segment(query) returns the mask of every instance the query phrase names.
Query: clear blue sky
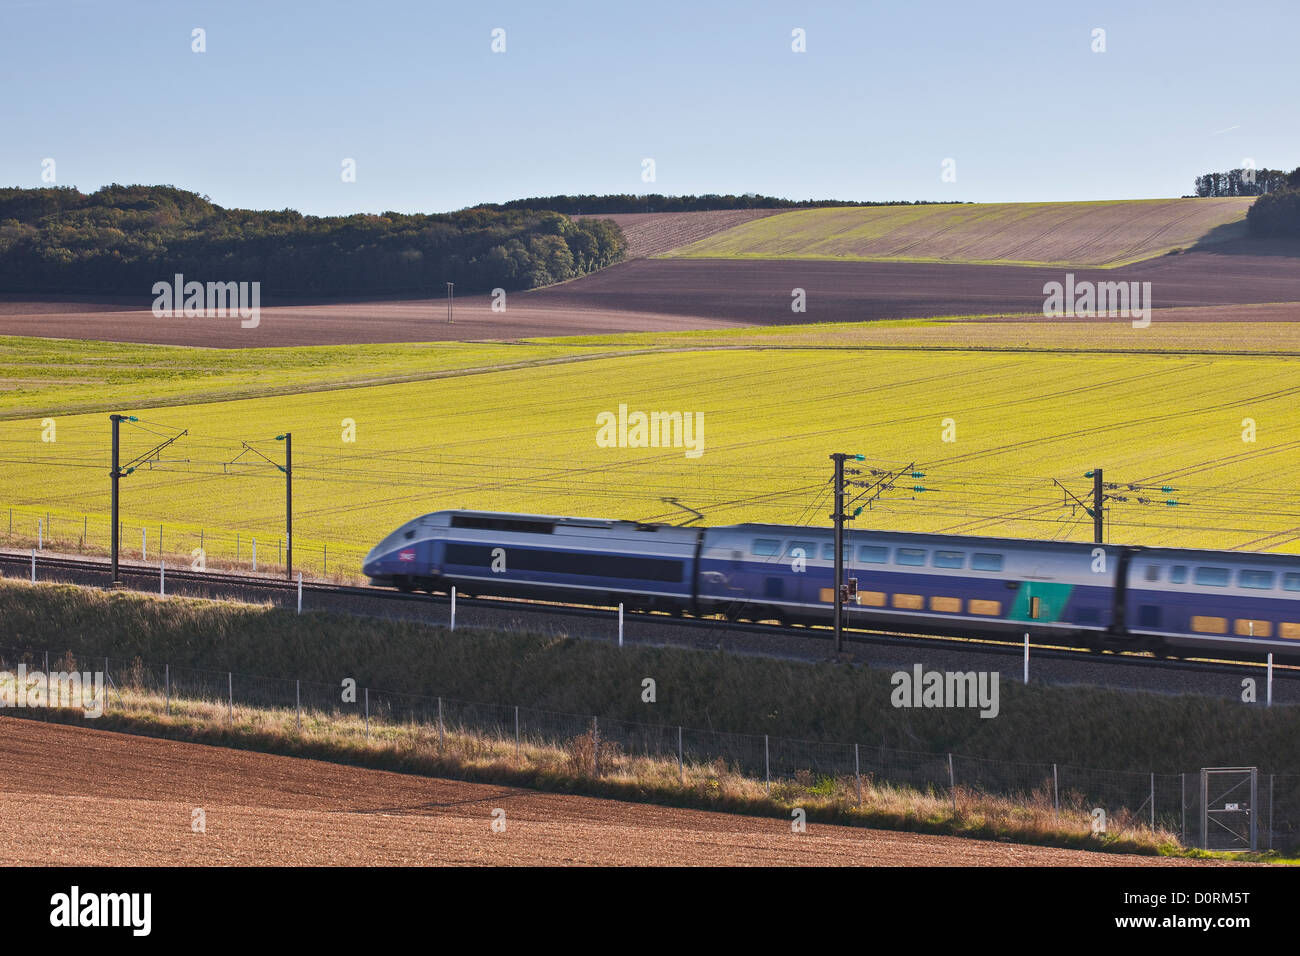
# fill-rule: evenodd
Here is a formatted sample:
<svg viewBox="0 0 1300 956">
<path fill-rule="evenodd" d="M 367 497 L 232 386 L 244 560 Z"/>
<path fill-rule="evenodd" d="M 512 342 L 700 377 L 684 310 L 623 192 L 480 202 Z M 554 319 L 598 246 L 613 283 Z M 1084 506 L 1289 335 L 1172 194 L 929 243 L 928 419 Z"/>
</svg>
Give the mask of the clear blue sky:
<svg viewBox="0 0 1300 956">
<path fill-rule="evenodd" d="M 314 214 L 449 210 L 480 202 L 559 193 L 754 192 L 799 198 L 1025 201 L 1163 197 L 1190 193 L 1196 174 L 1242 165 L 1300 166 L 1300 124 L 1295 103 L 1300 6 L 1295 0 L 1229 5 L 1181 0 L 1125 2 L 712 3 L 708 2 L 592 3 L 287 2 L 130 0 L 0 0 L 0 185 L 39 186 L 43 158 L 55 159 L 58 184 L 92 190 L 106 183 L 167 183 L 204 193 L 223 206 L 291 208 Z M 341 182 L 341 162 L 350 156 L 357 163 L 357 182 Z M 206 53 L 191 52 L 192 28 L 206 29 Z M 791 30 L 806 30 L 807 53 L 791 52 Z M 506 30 L 506 53 L 491 52 L 491 30 Z M 1092 30 L 1106 29 L 1106 53 L 1092 53 Z M 941 182 L 941 162 L 956 160 L 956 183 Z M 641 182 L 642 159 L 655 159 L 657 180 Z"/>
</svg>

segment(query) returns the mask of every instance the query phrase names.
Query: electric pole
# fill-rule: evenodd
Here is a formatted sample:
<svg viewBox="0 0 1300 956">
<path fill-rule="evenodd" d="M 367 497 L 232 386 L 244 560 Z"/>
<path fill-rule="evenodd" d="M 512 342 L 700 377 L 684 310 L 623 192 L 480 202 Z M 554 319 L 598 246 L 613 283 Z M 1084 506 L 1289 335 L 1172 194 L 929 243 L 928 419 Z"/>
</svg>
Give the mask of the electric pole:
<svg viewBox="0 0 1300 956">
<path fill-rule="evenodd" d="M 121 476 L 119 456 L 120 444 L 120 422 L 124 416 L 115 413 L 110 415 L 112 434 L 111 485 L 111 582 L 114 586 L 120 583 L 119 572 L 119 538 L 118 534 L 119 516 L 119 481 Z"/>
<path fill-rule="evenodd" d="M 110 417 L 112 430 L 111 477 L 111 573 L 113 586 L 120 584 L 119 571 L 119 487 L 120 479 L 133 473 L 137 464 L 154 459 L 162 450 L 189 432 L 184 429 L 170 438 L 164 440 L 143 454 L 132 459 L 124 469 L 120 462 L 120 425 L 121 421 L 134 422 L 140 421 L 137 417 L 113 413 Z"/>
<path fill-rule="evenodd" d="M 285 464 L 281 469 L 286 477 L 286 578 L 292 581 L 292 570 L 293 564 L 292 555 L 292 434 L 287 432 L 275 438 L 284 441 L 286 450 Z"/>
<path fill-rule="evenodd" d="M 1103 468 L 1096 468 L 1093 472 L 1094 487 L 1093 494 L 1094 543 L 1101 544 L 1104 538 L 1103 521 L 1103 504 L 1104 500 L 1103 485 Z"/>
<path fill-rule="evenodd" d="M 843 597 L 841 590 L 843 579 L 843 550 L 842 552 L 844 515 L 844 462 L 847 456 L 842 453 L 835 453 L 830 456 L 835 465 L 834 484 L 834 512 L 831 516 L 834 522 L 834 577 L 833 590 L 834 612 L 833 620 L 835 649 L 837 655 L 843 651 L 842 624 L 842 611 Z"/>
</svg>

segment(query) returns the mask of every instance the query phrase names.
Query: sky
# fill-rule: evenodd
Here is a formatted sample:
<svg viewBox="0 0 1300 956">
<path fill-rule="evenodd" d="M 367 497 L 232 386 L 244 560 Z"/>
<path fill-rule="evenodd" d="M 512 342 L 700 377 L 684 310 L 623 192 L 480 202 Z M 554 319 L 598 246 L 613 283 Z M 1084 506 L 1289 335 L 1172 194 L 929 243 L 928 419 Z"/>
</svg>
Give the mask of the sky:
<svg viewBox="0 0 1300 956">
<path fill-rule="evenodd" d="M 0 0 L 0 186 L 72 185 L 88 192 L 110 183 L 170 184 L 206 195 L 219 205 L 331 215 L 359 212 L 443 212 L 485 202 L 563 193 L 758 193 L 798 199 L 1044 201 L 1169 197 L 1190 194 L 1197 174 L 1247 165 L 1290 169 L 1300 165 L 1295 46 L 1300 10 L 1295 0 L 1226 6 L 1196 1 L 843 3 L 683 2 L 500 3 L 103 0 Z M 504 52 L 493 52 L 494 30 L 504 30 Z"/>
</svg>

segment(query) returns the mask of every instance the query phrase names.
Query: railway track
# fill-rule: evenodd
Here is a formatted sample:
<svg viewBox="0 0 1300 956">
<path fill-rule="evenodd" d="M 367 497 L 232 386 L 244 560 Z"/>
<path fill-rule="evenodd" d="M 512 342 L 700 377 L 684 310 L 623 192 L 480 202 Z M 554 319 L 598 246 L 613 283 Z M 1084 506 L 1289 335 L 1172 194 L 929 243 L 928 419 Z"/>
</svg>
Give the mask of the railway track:
<svg viewBox="0 0 1300 956">
<path fill-rule="evenodd" d="M 926 635 L 854 627 L 845 629 L 846 653 L 837 657 L 832 651 L 830 627 L 785 626 L 774 623 L 736 623 L 713 618 L 679 617 L 661 613 L 630 612 L 624 616 L 624 640 L 630 644 L 717 650 L 813 662 L 837 661 L 907 669 L 917 663 L 949 669 L 998 669 L 1005 680 L 1023 680 L 1024 645 L 989 639 Z M 451 618 L 450 600 L 447 596 L 409 593 L 377 587 L 304 580 L 300 582 L 251 573 L 168 568 L 162 575 L 158 566 L 120 561 L 119 574 L 123 588 L 155 594 L 164 586 L 167 595 L 234 600 L 296 608 L 300 586 L 303 609 L 446 625 Z M 1253 661 L 1161 659 L 1144 653 L 1095 651 L 1030 643 L 1031 680 L 1045 683 L 1084 684 L 1167 693 L 1196 693 L 1240 699 L 1244 677 L 1256 679 L 1261 702 L 1266 697 L 1264 665 Z M 505 598 L 457 596 L 456 621 L 458 626 L 542 631 L 611 642 L 618 639 L 617 609 Z M 111 584 L 108 560 L 37 552 L 35 580 L 101 587 Z M 1273 700 L 1277 703 L 1300 703 L 1300 667 L 1273 667 Z M 31 580 L 32 552 L 0 550 L 0 576 Z"/>
</svg>

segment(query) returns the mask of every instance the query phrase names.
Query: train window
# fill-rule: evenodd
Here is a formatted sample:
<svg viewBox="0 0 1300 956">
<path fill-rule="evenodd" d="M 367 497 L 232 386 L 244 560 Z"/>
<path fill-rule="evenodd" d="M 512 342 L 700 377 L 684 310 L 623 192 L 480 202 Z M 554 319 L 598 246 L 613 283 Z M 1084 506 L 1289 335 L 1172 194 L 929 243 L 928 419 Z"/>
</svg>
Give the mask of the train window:
<svg viewBox="0 0 1300 956">
<path fill-rule="evenodd" d="M 631 580 L 681 583 L 685 564 L 680 560 L 595 553 L 515 548 L 510 550 L 509 567 L 511 572 L 526 571 Z M 450 542 L 445 546 L 444 558 L 447 564 L 486 569 L 492 566 L 494 548 L 487 545 Z"/>
<path fill-rule="evenodd" d="M 1198 633 L 1226 633 L 1227 627 L 1226 617 L 1192 615 L 1191 620 L 1191 629 Z"/>
<path fill-rule="evenodd" d="M 404 535 L 405 539 L 409 540 L 414 538 L 417 530 L 413 528 L 406 531 Z"/>
<path fill-rule="evenodd" d="M 925 563 L 926 551 L 922 549 L 917 549 L 899 548 L 896 553 L 896 563 L 900 565 L 915 566 L 923 566 Z"/>
<path fill-rule="evenodd" d="M 817 553 L 817 546 L 815 542 L 808 542 L 792 541 L 787 548 L 786 555 L 793 557 L 795 549 L 801 549 L 805 558 L 815 558 Z"/>
<path fill-rule="evenodd" d="M 1293 591 L 1300 591 L 1300 573 L 1285 573 L 1283 577 L 1282 585 L 1284 590 Z"/>
<path fill-rule="evenodd" d="M 1138 626 L 1145 628 L 1159 628 L 1160 624 L 1161 608 L 1156 605 L 1141 605 L 1139 609 Z"/>
<path fill-rule="evenodd" d="M 450 523 L 452 527 L 478 530 L 492 530 L 540 534 L 552 534 L 554 530 L 554 522 L 512 518 L 501 518 L 469 514 L 452 515 Z"/>
<path fill-rule="evenodd" d="M 1274 576 L 1272 572 L 1256 570 L 1241 570 L 1238 574 L 1238 586 L 1243 588 L 1260 589 L 1272 589 Z"/>
<path fill-rule="evenodd" d="M 1215 567 L 1197 567 L 1195 574 L 1194 583 L 1199 586 L 1208 586 L 1223 587 L 1229 585 L 1230 573 L 1228 569 Z"/>
<path fill-rule="evenodd" d="M 834 559 L 834 544 L 825 544 L 822 550 L 822 559 L 829 561 Z M 851 558 L 851 550 L 849 544 L 843 544 L 843 561 L 848 562 Z"/>
<path fill-rule="evenodd" d="M 1266 620 L 1250 619 L 1236 619 L 1234 623 L 1234 633 L 1239 636 L 1268 638 L 1272 636 L 1272 623 Z"/>
<path fill-rule="evenodd" d="M 877 546 L 861 546 L 858 551 L 858 557 L 860 562 L 865 563 L 886 563 L 888 560 L 888 548 Z M 1300 580 L 1300 575 L 1295 576 Z"/>
<path fill-rule="evenodd" d="M 992 571 L 999 571 L 1003 570 L 1003 556 L 999 554 L 985 553 L 973 553 L 971 560 L 971 567 L 973 570 Z"/>
<path fill-rule="evenodd" d="M 1145 579 L 1150 582 L 1156 582 L 1160 580 L 1160 575 L 1161 567 L 1158 565 L 1150 565 L 1146 568 Z"/>
<path fill-rule="evenodd" d="M 1041 598 L 1033 595 L 1030 599 L 1029 610 L 1029 617 L 1036 620 L 1040 618 L 1041 610 Z"/>
<path fill-rule="evenodd" d="M 971 614 L 999 616 L 1001 613 L 1001 602 L 989 600 L 977 599 L 970 599 L 968 602 L 968 609 Z"/>
<path fill-rule="evenodd" d="M 775 556 L 780 554 L 780 541 L 777 539 L 754 539 L 752 546 L 752 551 L 755 555 L 764 556 Z"/>
<path fill-rule="evenodd" d="M 1187 578 L 1187 566 L 1172 566 L 1170 576 L 1170 582 L 1176 584 L 1182 584 L 1186 582 Z"/>
<path fill-rule="evenodd" d="M 1281 622 L 1279 626 L 1280 632 L 1279 637 L 1291 640 L 1300 640 L 1300 624 L 1293 622 Z"/>
<path fill-rule="evenodd" d="M 932 562 L 934 567 L 959 569 L 964 567 L 965 556 L 963 552 L 938 550 L 934 554 Z"/>
</svg>

